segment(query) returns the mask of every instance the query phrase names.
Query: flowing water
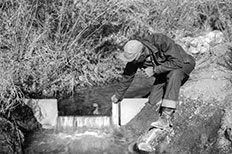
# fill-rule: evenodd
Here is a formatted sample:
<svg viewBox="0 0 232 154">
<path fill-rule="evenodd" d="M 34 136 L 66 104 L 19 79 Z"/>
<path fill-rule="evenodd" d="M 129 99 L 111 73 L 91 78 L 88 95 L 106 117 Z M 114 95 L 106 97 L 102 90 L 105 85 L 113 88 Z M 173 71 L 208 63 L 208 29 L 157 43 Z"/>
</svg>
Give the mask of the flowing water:
<svg viewBox="0 0 232 154">
<path fill-rule="evenodd" d="M 112 109 L 111 96 L 114 94 L 117 87 L 117 83 L 116 84 L 103 87 L 97 87 L 80 91 L 72 96 L 68 98 L 58 101 L 58 106 L 59 116 L 57 122 L 57 127 L 58 131 L 73 130 L 84 127 L 93 128 L 104 129 L 102 128 L 110 127 L 112 123 L 111 119 L 112 113 Z M 125 96 L 129 98 L 137 97 L 145 97 L 150 91 L 152 86 L 151 86 L 154 81 L 153 79 L 147 79 L 140 75 L 136 77 L 130 88 L 128 90 Z"/>
<path fill-rule="evenodd" d="M 109 116 L 59 116 L 57 122 L 57 131 L 62 132 L 69 131 L 73 131 L 77 130 L 81 128 L 86 128 L 84 127 L 90 128 L 103 129 L 111 126 L 111 117 Z"/>
<path fill-rule="evenodd" d="M 112 114 L 111 97 L 115 92 L 117 85 L 113 84 L 105 87 L 86 89 L 88 90 L 81 91 L 66 99 L 58 100 L 58 113 L 57 126 L 55 130 L 42 130 L 31 135 L 26 141 L 25 154 L 127 154 L 127 147 L 128 141 L 125 141 L 118 131 L 111 125 L 112 123 L 111 116 Z M 139 98 L 143 97 L 147 95 L 151 89 L 153 81 L 154 80 L 141 78 L 137 77 L 133 83 L 124 97 L 131 98 L 135 97 Z"/>
</svg>

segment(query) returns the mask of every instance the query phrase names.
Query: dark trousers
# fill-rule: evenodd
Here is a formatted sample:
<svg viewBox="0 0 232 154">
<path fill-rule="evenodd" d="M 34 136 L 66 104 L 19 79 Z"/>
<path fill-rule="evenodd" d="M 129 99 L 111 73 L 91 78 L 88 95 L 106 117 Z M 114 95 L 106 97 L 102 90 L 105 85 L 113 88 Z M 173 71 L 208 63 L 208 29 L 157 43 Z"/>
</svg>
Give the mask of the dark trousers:
<svg viewBox="0 0 232 154">
<path fill-rule="evenodd" d="M 184 63 L 184 67 L 180 69 L 173 70 L 169 72 L 156 75 L 155 76 L 156 79 L 155 80 L 152 91 L 151 92 L 149 98 L 149 104 L 154 105 L 156 105 L 159 101 L 163 100 L 161 106 L 165 107 L 176 108 L 178 100 L 180 88 L 188 79 L 189 78 L 189 74 L 191 73 L 195 66 L 195 61 L 193 60 L 192 62 L 185 64 Z"/>
</svg>

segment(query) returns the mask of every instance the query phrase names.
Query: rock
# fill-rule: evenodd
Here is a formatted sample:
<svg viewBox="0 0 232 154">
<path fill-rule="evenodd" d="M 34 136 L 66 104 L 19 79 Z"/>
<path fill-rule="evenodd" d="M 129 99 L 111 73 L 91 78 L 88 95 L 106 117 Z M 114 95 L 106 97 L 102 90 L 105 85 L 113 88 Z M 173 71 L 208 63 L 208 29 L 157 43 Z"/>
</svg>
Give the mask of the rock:
<svg viewBox="0 0 232 154">
<path fill-rule="evenodd" d="M 203 61 L 201 63 L 197 62 L 196 69 L 192 73 L 187 83 L 181 88 L 180 93 L 180 106 L 176 114 L 174 122 L 175 127 L 175 133 L 179 135 L 177 135 L 173 138 L 174 142 L 170 146 L 172 147 L 169 149 L 173 154 L 178 153 L 185 153 L 190 151 L 190 153 L 202 153 L 206 154 L 217 153 L 222 153 L 227 154 L 231 153 L 230 131 L 229 131 L 232 126 L 231 120 L 232 114 L 232 110 L 231 105 L 225 105 L 227 104 L 231 104 L 226 101 L 227 97 L 232 95 L 232 83 L 228 79 L 231 77 L 227 69 L 218 64 L 223 62 L 225 57 L 228 50 L 228 44 L 222 44 L 211 48 L 212 55 L 208 57 Z M 224 135 L 227 134 L 227 137 Z"/>
<path fill-rule="evenodd" d="M 232 153 L 232 146 L 231 148 L 232 142 L 232 131 L 231 133 L 232 127 L 232 119 L 231 121 L 232 115 L 232 95 L 231 95 L 227 97 L 224 102 L 224 114 L 221 121 L 221 126 L 219 131 L 218 132 L 218 137 L 215 149 L 214 150 L 221 154 L 225 154 Z"/>
<path fill-rule="evenodd" d="M 223 113 L 221 109 L 216 105 L 212 104 L 216 102 L 203 102 L 203 100 L 197 100 L 199 101 L 188 99 L 190 100 L 185 100 L 186 104 L 182 105 L 176 114 L 173 122 L 174 126 L 174 130 L 176 135 L 171 139 L 171 143 L 167 151 L 173 154 L 196 153 L 203 154 L 211 154 L 215 144 L 216 144 L 218 136 L 217 134 L 220 127 L 220 123 Z"/>
<path fill-rule="evenodd" d="M 212 46 L 218 45 L 219 44 L 223 42 L 224 42 L 224 38 L 225 40 L 224 35 L 221 31 L 213 31 L 209 32 L 207 35 L 206 33 L 207 43 L 208 43 Z"/>
<path fill-rule="evenodd" d="M 24 137 L 23 133 L 17 128 L 17 126 L 8 120 L 2 117 L 0 117 L 0 124 L 1 122 L 0 129 L 0 153 L 3 154 L 21 154 L 23 153 L 22 146 L 23 148 Z"/>
<path fill-rule="evenodd" d="M 190 53 L 195 54 L 199 53 L 199 50 L 197 48 L 190 46 L 190 48 L 188 50 Z"/>
<path fill-rule="evenodd" d="M 37 120 L 34 115 L 32 110 L 29 106 L 24 104 L 25 103 L 19 103 L 17 106 L 10 111 L 11 115 L 10 120 L 13 121 L 18 125 L 19 129 L 25 133 L 29 132 L 34 131 L 41 128 L 41 125 Z"/>
<path fill-rule="evenodd" d="M 228 45 L 226 44 L 222 44 L 224 45 L 218 45 L 211 49 L 213 55 L 208 55 L 208 57 L 204 58 L 197 61 L 197 65 L 194 71 L 190 74 L 190 78 L 186 84 L 181 88 L 180 92 L 180 96 L 191 99 L 195 100 L 199 99 L 203 99 L 204 101 L 215 100 L 220 101 L 224 100 L 227 96 L 231 94 L 232 92 L 230 89 L 232 88 L 231 82 L 228 80 L 230 77 L 229 71 L 218 63 L 223 63 L 225 55 L 228 50 Z M 201 60 L 202 62 L 198 63 Z"/>
<path fill-rule="evenodd" d="M 218 31 L 212 31 L 197 37 L 190 37 L 178 38 L 177 43 L 179 43 L 185 50 L 191 54 L 195 55 L 196 54 L 202 54 L 210 51 L 210 48 L 215 46 L 224 41 L 224 36 L 222 32 Z"/>
</svg>

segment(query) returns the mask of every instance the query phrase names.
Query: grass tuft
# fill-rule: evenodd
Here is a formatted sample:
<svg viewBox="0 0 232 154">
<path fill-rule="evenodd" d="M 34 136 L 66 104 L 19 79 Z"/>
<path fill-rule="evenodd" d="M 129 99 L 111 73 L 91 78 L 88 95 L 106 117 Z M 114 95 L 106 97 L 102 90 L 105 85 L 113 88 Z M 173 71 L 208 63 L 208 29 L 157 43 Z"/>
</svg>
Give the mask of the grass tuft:
<svg viewBox="0 0 232 154">
<path fill-rule="evenodd" d="M 95 0 L 52 0 L 48 1 L 44 0 L 19 0 L 15 1 L 9 0 L 2 0 L 0 3 L 0 69 L 1 77 L 0 89 L 1 101 L 0 112 L 8 109 L 12 107 L 16 101 L 24 97 L 57 97 L 67 95 L 72 93 L 77 89 L 89 86 L 97 86 L 109 83 L 120 78 L 120 74 L 123 66 L 115 57 L 120 52 L 125 41 L 134 36 L 142 36 L 152 32 L 161 32 L 166 34 L 171 37 L 177 37 L 178 31 L 183 31 L 183 33 L 190 33 L 194 35 L 200 32 L 211 30 L 220 30 L 224 32 L 229 42 L 232 38 L 232 23 L 231 18 L 232 4 L 231 0 L 197 0 L 193 1 L 189 0 L 163 0 L 159 1 L 153 0 L 103 0 L 99 1 Z"/>
</svg>

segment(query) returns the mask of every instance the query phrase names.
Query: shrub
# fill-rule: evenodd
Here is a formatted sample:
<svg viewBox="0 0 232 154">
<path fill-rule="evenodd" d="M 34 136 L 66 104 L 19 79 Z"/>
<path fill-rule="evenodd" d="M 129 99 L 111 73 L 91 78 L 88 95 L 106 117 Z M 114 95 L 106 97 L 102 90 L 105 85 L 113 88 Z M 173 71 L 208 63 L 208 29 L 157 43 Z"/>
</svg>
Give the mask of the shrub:
<svg viewBox="0 0 232 154">
<path fill-rule="evenodd" d="M 96 86 L 110 83 L 120 78 L 120 74 L 123 66 L 116 58 L 117 53 L 121 51 L 122 45 L 130 38 L 136 36 L 142 36 L 152 32 L 162 32 L 172 37 L 176 37 L 178 29 L 188 33 L 196 34 L 198 32 L 205 31 L 209 28 L 214 29 L 223 30 L 230 41 L 231 37 L 231 4 L 230 0 L 208 0 L 204 1 L 200 0 L 193 1 L 189 0 L 169 0 L 165 1 L 143 0 L 103 0 L 99 1 L 95 0 L 29 0 L 20 0 L 16 1 L 6 0 L 0 1 L 0 35 L 1 39 L 0 46 L 1 51 L 0 56 L 0 67 L 1 74 L 0 79 L 3 81 L 0 88 L 1 102 L 6 102 L 6 104 L 2 103 L 2 110 L 6 109 L 7 104 L 11 107 L 14 101 L 6 101 L 10 98 L 15 98 L 48 96 L 55 97 L 73 93 L 77 89 L 89 86 Z"/>
</svg>

